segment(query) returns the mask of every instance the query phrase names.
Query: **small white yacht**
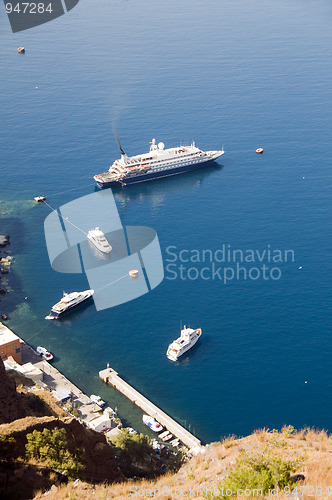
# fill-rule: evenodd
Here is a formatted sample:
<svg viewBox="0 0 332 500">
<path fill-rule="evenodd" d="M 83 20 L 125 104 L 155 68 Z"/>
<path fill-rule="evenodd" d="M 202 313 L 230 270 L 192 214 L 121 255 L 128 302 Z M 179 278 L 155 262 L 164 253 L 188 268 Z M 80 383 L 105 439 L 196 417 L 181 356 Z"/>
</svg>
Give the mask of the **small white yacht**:
<svg viewBox="0 0 332 500">
<path fill-rule="evenodd" d="M 181 336 L 170 344 L 167 350 L 167 356 L 170 360 L 175 361 L 182 355 L 195 345 L 197 341 L 201 335 L 202 331 L 200 328 L 195 330 L 185 326 L 181 331 Z"/>
<path fill-rule="evenodd" d="M 112 249 L 111 245 L 109 243 L 106 238 L 104 233 L 101 231 L 99 227 L 96 227 L 96 228 L 89 231 L 87 235 L 87 237 L 92 244 L 100 251 L 104 253 L 110 253 Z"/>
<path fill-rule="evenodd" d="M 89 289 L 91 290 L 87 290 L 80 292 L 76 292 L 68 293 L 64 292 L 62 299 L 52 307 L 50 314 L 44 318 L 51 320 L 59 318 L 62 315 L 76 307 L 84 302 L 90 298 L 93 294 L 95 290 Z"/>
</svg>

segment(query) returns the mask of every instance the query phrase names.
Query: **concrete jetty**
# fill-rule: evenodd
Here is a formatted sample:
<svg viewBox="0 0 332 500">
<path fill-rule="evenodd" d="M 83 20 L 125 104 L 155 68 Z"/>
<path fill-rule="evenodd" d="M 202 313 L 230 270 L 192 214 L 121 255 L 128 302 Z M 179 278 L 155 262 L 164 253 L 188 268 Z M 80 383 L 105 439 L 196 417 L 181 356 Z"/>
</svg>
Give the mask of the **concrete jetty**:
<svg viewBox="0 0 332 500">
<path fill-rule="evenodd" d="M 147 414 L 157 420 L 161 425 L 165 427 L 175 436 L 189 448 L 192 453 L 199 453 L 201 446 L 201 441 L 192 434 L 155 405 L 126 382 L 120 378 L 117 372 L 110 367 L 99 372 L 99 376 L 102 381 L 111 385 L 124 395 Z"/>
</svg>

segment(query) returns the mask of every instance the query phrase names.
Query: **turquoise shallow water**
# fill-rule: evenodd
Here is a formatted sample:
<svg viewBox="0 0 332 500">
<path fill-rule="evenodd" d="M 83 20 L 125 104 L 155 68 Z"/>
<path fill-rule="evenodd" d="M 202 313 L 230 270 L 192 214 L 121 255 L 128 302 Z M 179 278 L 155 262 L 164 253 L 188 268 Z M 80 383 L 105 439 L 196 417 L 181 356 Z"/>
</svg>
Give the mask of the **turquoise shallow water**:
<svg viewBox="0 0 332 500">
<path fill-rule="evenodd" d="M 0 303 L 1 309 L 11 315 L 8 325 L 33 345 L 44 344 L 55 354 L 55 365 L 86 392 L 101 393 L 132 426 L 142 429 L 140 412 L 110 388 L 102 386 L 97 374 L 108 362 L 133 385 L 206 442 L 231 433 L 243 435 L 258 427 L 280 428 L 283 424 L 319 426 L 331 429 L 331 299 L 331 184 L 330 153 L 332 122 L 332 63 L 331 5 L 322 0 L 316 2 L 210 1 L 157 4 L 149 0 L 93 3 L 81 0 L 74 10 L 50 24 L 12 35 L 7 19 L 1 15 L 0 47 L 1 73 L 1 231 L 12 234 L 11 252 L 16 256 L 10 283 L 15 290 Z M 164 258 L 165 279 L 154 291 L 131 302 L 99 313 L 90 304 L 57 323 L 45 323 L 44 316 L 63 291 L 87 288 L 85 276 L 58 274 L 50 268 L 42 225 L 50 210 L 31 201 L 36 194 L 46 194 L 51 205 L 56 207 L 95 190 L 92 175 L 105 170 L 118 154 L 111 127 L 117 127 L 126 153 L 133 154 L 145 151 L 152 136 L 170 146 L 194 140 L 201 149 L 217 149 L 223 144 L 226 152 L 217 165 L 176 177 L 113 191 L 123 224 L 152 226 L 158 234 Z M 224 245 L 234 249 L 293 249 L 295 260 L 276 264 L 281 271 L 280 279 L 235 280 L 170 279 L 168 246 L 184 250 L 220 249 Z M 164 354 L 169 342 L 178 335 L 181 320 L 204 329 L 201 341 L 178 365 L 168 361 Z M 201 270 L 207 263 L 181 263 Z M 23 57 L 15 52 L 20 44 L 28 49 Z M 253 152 L 262 145 L 264 155 Z"/>
</svg>

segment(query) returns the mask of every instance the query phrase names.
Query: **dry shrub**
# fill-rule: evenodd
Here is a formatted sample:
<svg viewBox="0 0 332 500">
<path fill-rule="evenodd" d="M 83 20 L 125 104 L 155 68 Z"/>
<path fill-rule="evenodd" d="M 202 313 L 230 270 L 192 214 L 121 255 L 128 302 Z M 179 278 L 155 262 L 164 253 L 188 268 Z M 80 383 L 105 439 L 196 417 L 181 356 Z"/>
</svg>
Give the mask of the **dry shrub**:
<svg viewBox="0 0 332 500">
<path fill-rule="evenodd" d="M 236 443 L 237 437 L 235 435 L 231 435 L 226 437 L 221 441 L 221 443 L 226 449 L 231 447 L 235 445 Z"/>
</svg>

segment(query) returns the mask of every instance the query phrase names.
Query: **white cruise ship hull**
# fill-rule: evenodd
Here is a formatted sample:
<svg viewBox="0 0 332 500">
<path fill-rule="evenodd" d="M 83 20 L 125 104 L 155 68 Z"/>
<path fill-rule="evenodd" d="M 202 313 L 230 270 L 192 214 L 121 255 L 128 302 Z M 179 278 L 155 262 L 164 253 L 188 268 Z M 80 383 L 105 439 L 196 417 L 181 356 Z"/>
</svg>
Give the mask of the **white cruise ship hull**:
<svg viewBox="0 0 332 500">
<path fill-rule="evenodd" d="M 181 165 L 166 165 L 162 168 L 151 168 L 148 170 L 142 170 L 127 174 L 125 177 L 117 179 L 107 172 L 102 174 L 95 175 L 94 178 L 99 188 L 105 188 L 123 185 L 122 186 L 153 180 L 183 173 L 202 167 L 213 162 L 225 152 L 223 151 L 211 151 L 207 157 L 199 158 L 198 161 L 194 160 L 190 163 Z"/>
</svg>

